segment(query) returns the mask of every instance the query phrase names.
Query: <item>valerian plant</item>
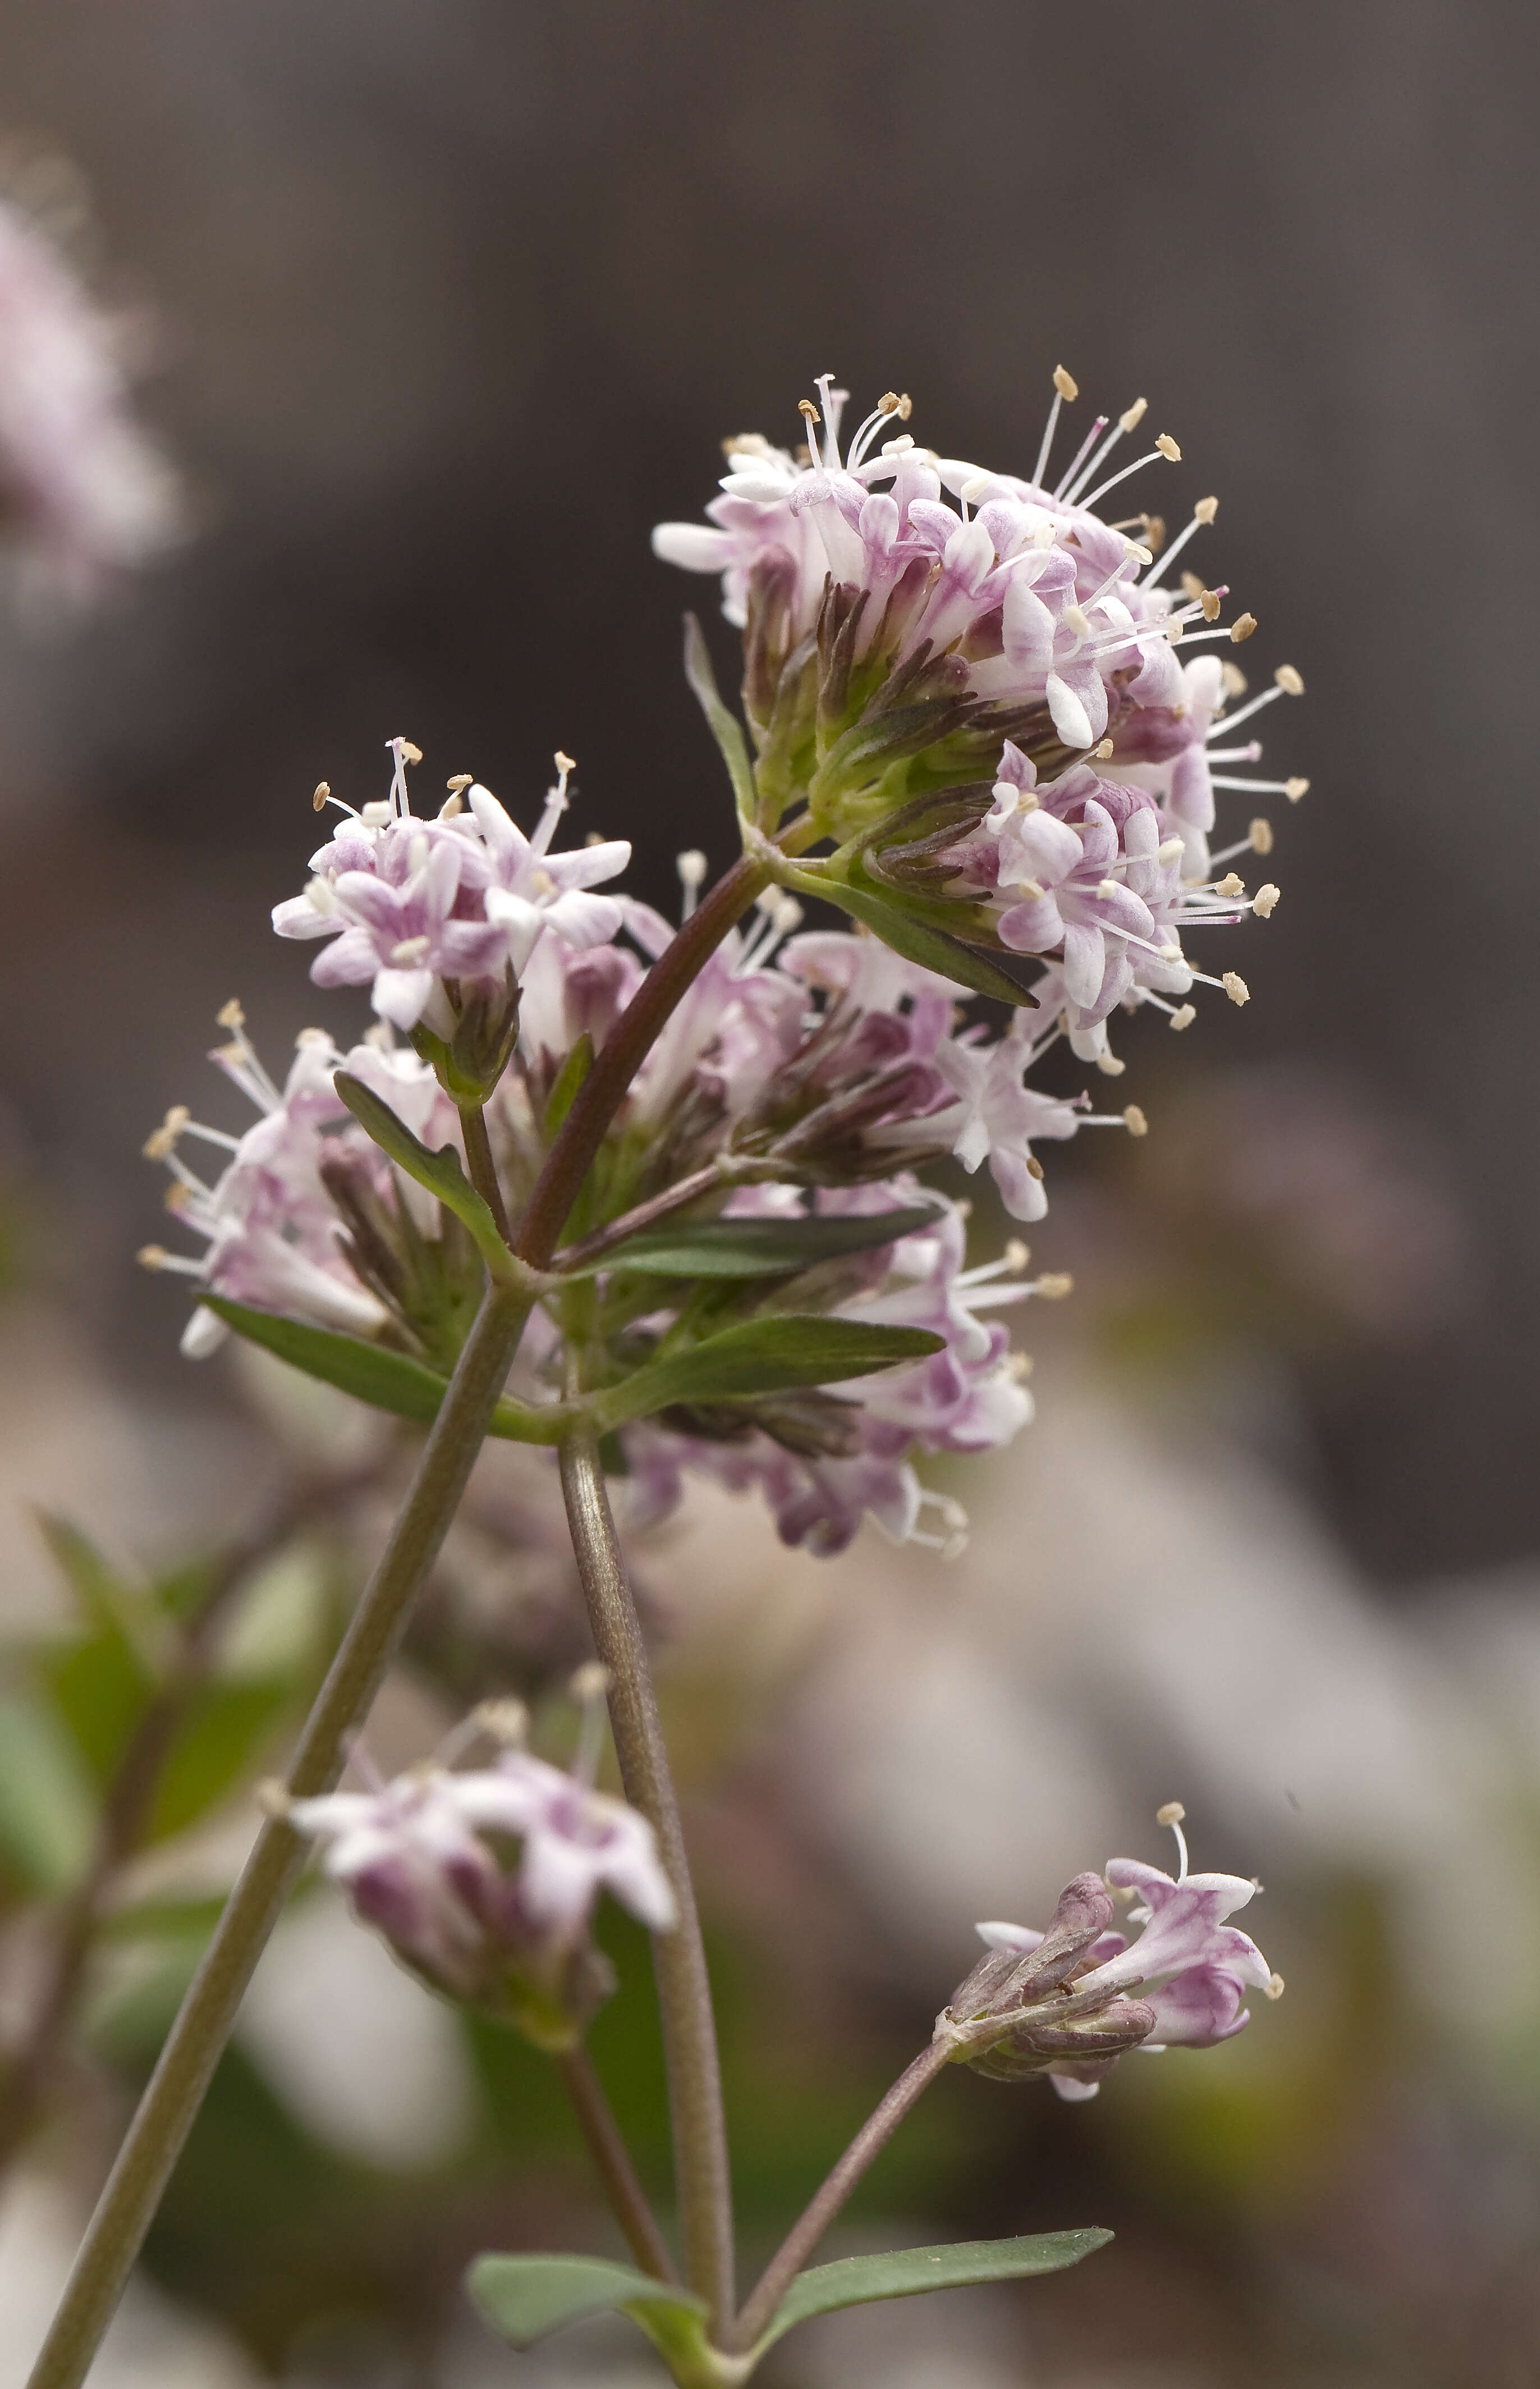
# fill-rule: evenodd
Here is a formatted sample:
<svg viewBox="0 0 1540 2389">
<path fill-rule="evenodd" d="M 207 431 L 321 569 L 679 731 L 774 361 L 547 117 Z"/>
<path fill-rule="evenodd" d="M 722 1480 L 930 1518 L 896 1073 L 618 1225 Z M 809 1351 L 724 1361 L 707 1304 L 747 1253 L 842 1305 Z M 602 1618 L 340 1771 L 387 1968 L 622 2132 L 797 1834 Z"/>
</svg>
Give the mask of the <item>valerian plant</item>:
<svg viewBox="0 0 1540 2389">
<path fill-rule="evenodd" d="M 742 714 L 719 695 L 698 625 L 687 621 L 686 670 L 727 769 L 742 854 L 707 892 L 705 857 L 681 855 L 679 926 L 623 892 L 626 840 L 562 844 L 574 768 L 566 756 L 532 833 L 466 773 L 426 813 L 411 801 L 419 750 L 396 737 L 388 792 L 353 809 L 318 786 L 333 827 L 274 926 L 313 946 L 317 988 L 367 987 L 376 1023 L 351 1050 L 307 1029 L 286 1073 L 271 1076 L 235 1003 L 213 1061 L 258 1115 L 237 1134 L 172 1110 L 147 1147 L 172 1171 L 171 1209 L 199 1247 L 142 1256 L 191 1283 L 190 1356 L 233 1334 L 427 1432 L 408 1497 L 342 1640 L 126 2140 L 35 2372 L 32 2389 L 70 2389 L 83 2378 L 283 1902 L 312 1848 L 365 1924 L 434 1992 L 526 2034 L 561 2071 L 632 2260 L 498 2253 L 477 2260 L 470 2293 L 515 2346 L 599 2310 L 630 2315 L 681 2384 L 739 2383 L 794 2323 L 832 2307 L 1072 2264 L 1110 2236 L 1087 2229 L 807 2265 L 872 2158 L 949 2064 L 1089 2099 L 1128 2051 L 1223 2041 L 1280 1982 L 1230 1916 L 1254 1896 L 1247 1879 L 1190 1872 L 1177 1804 L 1177 1874 L 1125 1858 L 1071 1882 L 1043 1931 L 986 1922 L 983 1956 L 745 2299 L 737 2287 L 730 2167 L 710 1984 L 648 1660 L 610 1505 L 617 1483 L 633 1524 L 667 1514 L 698 1475 L 764 1499 L 785 1542 L 834 1555 L 868 1519 L 897 1540 L 959 1549 L 966 1518 L 924 1476 L 928 1458 L 1000 1448 L 1032 1417 L 1009 1312 L 1069 1289 L 1012 1238 L 1000 1258 L 969 1263 L 965 1206 L 926 1177 L 940 1163 L 988 1169 L 1007 1214 L 1027 1226 L 1047 1209 L 1041 1148 L 1095 1127 L 1146 1133 L 1145 1115 L 1039 1083 L 1050 1050 L 1116 1080 L 1113 1026 L 1150 1007 L 1181 1032 L 1204 989 L 1243 1004 L 1246 981 L 1198 935 L 1271 915 L 1277 886 L 1248 889 L 1233 864 L 1273 846 L 1265 816 L 1215 851 L 1215 792 L 1304 793 L 1236 769 L 1261 752 L 1239 729 L 1302 680 L 1289 665 L 1251 698 L 1232 654 L 1257 625 L 1178 560 L 1215 517 L 1207 497 L 1174 539 L 1152 511 L 1107 519 L 1114 491 L 1181 460 L 1169 434 L 1125 462 L 1146 404 L 1094 425 L 1050 480 L 1070 377 L 1063 368 L 1029 477 L 986 470 L 915 444 L 909 399 L 889 392 L 842 445 L 843 393 L 821 379 L 797 453 L 740 437 L 705 524 L 660 527 L 659 556 L 722 578 L 725 614 L 743 632 Z M 483 1704 L 431 1760 L 392 1783 L 371 1776 L 356 1738 L 488 1435 L 547 1447 L 558 1470 L 597 1661 L 576 1686 L 586 1718 L 570 1769 L 534 1757 L 516 1707 Z M 615 1986 L 590 1927 L 606 1893 L 651 1931 L 674 2134 L 678 2246 L 651 2210 L 584 2047 L 589 2021 Z M 625 1800 L 595 1788 L 605 1701 Z M 844 913 L 848 928 L 803 927 L 806 897 Z M 361 1782 L 335 1788 L 350 1750 Z"/>
</svg>

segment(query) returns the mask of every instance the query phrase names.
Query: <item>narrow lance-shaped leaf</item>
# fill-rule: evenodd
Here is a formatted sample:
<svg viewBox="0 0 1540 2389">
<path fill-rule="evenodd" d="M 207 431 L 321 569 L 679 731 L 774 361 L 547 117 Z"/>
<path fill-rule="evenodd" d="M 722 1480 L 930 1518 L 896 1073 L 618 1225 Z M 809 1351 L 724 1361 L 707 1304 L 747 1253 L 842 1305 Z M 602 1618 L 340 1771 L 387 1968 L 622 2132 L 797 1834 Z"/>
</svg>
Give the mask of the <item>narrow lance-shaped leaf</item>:
<svg viewBox="0 0 1540 2389">
<path fill-rule="evenodd" d="M 864 2303 L 878 2302 L 945 2289 L 1032 2277 L 1065 2268 L 1109 2243 L 1114 2235 L 1107 2229 L 1090 2228 L 988 2241 L 960 2242 L 838 2260 L 806 2271 L 795 2280 L 755 2350 L 757 2357 L 795 2325 L 818 2315 Z"/>
<path fill-rule="evenodd" d="M 439 1199 L 470 1232 L 491 1275 L 507 1281 L 517 1268 L 499 1232 L 489 1207 L 472 1186 L 452 1146 L 431 1151 L 379 1096 L 347 1071 L 337 1071 L 333 1078 L 337 1093 L 373 1141 L 399 1168 Z"/>
<path fill-rule="evenodd" d="M 997 954 L 977 947 L 868 890 L 839 880 L 808 878 L 799 881 L 811 892 L 848 912 L 875 931 L 895 951 L 960 986 L 1016 1007 L 1036 1008 L 1037 998 L 1024 977 L 1026 965 L 1041 969 L 1036 959 Z M 1020 966 L 1024 975 L 1020 980 L 1012 974 Z"/>
<path fill-rule="evenodd" d="M 669 1276 L 751 1277 L 795 1274 L 822 1262 L 873 1249 L 934 1226 L 938 1215 L 931 1206 L 914 1206 L 878 1214 L 712 1220 L 640 1233 L 568 1273 L 573 1277 L 591 1276 L 602 1271 L 626 1270 Z"/>
<path fill-rule="evenodd" d="M 635 2320 L 667 2357 L 677 2382 L 712 2383 L 724 2377 L 705 2339 L 705 2304 L 687 2291 L 665 2284 L 628 2266 L 606 2260 L 566 2255 L 488 2255 L 475 2260 L 465 2278 L 471 2298 L 492 2326 L 517 2349 L 527 2349 L 556 2330 L 601 2313 L 623 2312 Z"/>
<path fill-rule="evenodd" d="M 436 1417 L 448 1382 L 421 1361 L 386 1348 L 210 1294 L 202 1301 L 236 1333 L 306 1373 L 392 1414 L 427 1424 Z M 543 1444 L 555 1443 L 572 1413 L 562 1405 L 538 1409 L 516 1403 L 505 1395 L 499 1401 L 490 1431 L 496 1437 Z"/>
<path fill-rule="evenodd" d="M 742 727 L 720 696 L 701 624 L 694 613 L 686 613 L 684 620 L 684 668 L 686 679 L 702 709 L 726 763 L 741 816 L 751 821 L 757 811 L 757 796 L 751 764 Z"/>
<path fill-rule="evenodd" d="M 586 1407 L 604 1431 L 680 1403 L 700 1403 L 744 1398 L 864 1376 L 900 1363 L 925 1358 L 944 1348 L 944 1338 L 928 1331 L 860 1322 L 834 1316 L 783 1314 L 739 1323 L 646 1364 L 620 1384 L 590 1396 Z"/>
</svg>

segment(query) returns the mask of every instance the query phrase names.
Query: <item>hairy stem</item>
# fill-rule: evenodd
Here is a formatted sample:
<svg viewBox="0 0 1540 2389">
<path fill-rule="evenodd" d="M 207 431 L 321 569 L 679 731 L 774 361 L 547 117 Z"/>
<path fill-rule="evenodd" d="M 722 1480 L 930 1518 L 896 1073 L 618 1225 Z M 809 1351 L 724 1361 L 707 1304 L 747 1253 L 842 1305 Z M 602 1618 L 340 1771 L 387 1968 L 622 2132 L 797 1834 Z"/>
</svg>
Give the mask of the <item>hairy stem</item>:
<svg viewBox="0 0 1540 2389">
<path fill-rule="evenodd" d="M 89 2226 L 59 2307 L 31 2376 L 29 2389 L 80 2389 L 233 2027 L 244 1991 L 306 1855 L 304 1842 L 282 1818 L 272 1818 L 259 1833 L 159 2057 Z M 298 1744 L 286 1784 L 291 1797 L 309 1797 L 329 1789 L 340 1769 L 347 1738 L 363 1721 L 397 1648 L 410 1608 L 441 1546 L 490 1419 L 528 1315 L 528 1297 L 494 1286 L 486 1295 L 422 1455 L 405 1505 L 348 1628 Z"/>
<path fill-rule="evenodd" d="M 556 2061 L 589 2150 L 630 2248 L 640 2268 L 662 2281 L 677 2285 L 679 2276 L 669 2251 L 632 2165 L 625 2142 L 587 2051 L 580 2048 L 561 2053 Z"/>
<path fill-rule="evenodd" d="M 612 1679 L 608 1706 L 626 1797 L 652 1822 L 678 1906 L 680 1922 L 672 1932 L 654 1935 L 653 1948 L 668 2082 L 687 2283 L 706 2301 L 713 2333 L 727 2328 L 735 2302 L 731 2182 L 719 2058 L 707 1970 L 677 1803 L 643 1636 L 607 1498 L 596 1437 L 582 1427 L 566 1437 L 560 1448 L 562 1487 L 596 1650 Z"/>
<path fill-rule="evenodd" d="M 787 2292 L 862 2176 L 917 2101 L 951 2059 L 948 2043 L 935 2043 L 916 2057 L 863 2125 L 771 2259 L 732 2328 L 727 2345 L 735 2352 L 748 2349 L 769 2326 Z"/>
<path fill-rule="evenodd" d="M 712 952 L 770 881 L 770 870 L 746 855 L 719 880 L 655 963 L 605 1041 L 561 1128 L 534 1188 L 513 1243 L 516 1255 L 533 1267 L 543 1269 L 549 1264 L 562 1229 L 629 1086 L 660 1030 Z"/>
</svg>

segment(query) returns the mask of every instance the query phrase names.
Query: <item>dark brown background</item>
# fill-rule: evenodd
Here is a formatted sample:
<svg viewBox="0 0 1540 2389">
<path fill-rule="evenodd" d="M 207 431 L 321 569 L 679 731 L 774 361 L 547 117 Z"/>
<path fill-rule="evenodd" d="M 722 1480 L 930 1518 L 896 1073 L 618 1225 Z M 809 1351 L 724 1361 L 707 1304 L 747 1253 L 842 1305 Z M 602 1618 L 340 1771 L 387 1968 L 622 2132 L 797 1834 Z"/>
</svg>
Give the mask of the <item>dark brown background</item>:
<svg viewBox="0 0 1540 2389">
<path fill-rule="evenodd" d="M 1540 1479 L 1526 1461 L 1540 1311 L 1534 1182 L 1532 721 L 1534 82 L 1530 11 L 1418 0 L 1101 6 L 561 5 L 388 0 L 89 0 L 0 17 L 0 114 L 67 147 L 92 182 L 105 251 L 160 308 L 164 364 L 146 401 L 201 489 L 202 538 L 83 634 L 0 653 L 0 772 L 8 877 L 0 1054 L 19 1167 L 50 1192 L 56 1264 L 124 1372 L 172 1366 L 164 1290 L 134 1282 L 124 1254 L 154 1227 L 154 1192 L 135 1156 L 146 1118 L 194 1087 L 212 1011 L 235 988 L 275 1047 L 310 1009 L 298 960 L 267 939 L 266 907 L 299 883 L 313 780 L 374 792 L 386 735 L 406 729 L 438 773 L 473 766 L 513 801 L 534 802 L 558 742 L 580 757 L 585 823 L 637 837 L 644 889 L 662 898 L 676 847 L 727 848 L 721 793 L 674 661 L 683 583 L 648 557 L 650 522 L 697 510 L 722 432 L 757 425 L 785 437 L 813 372 L 834 366 L 858 393 L 909 388 L 923 438 L 1009 466 L 1028 464 L 1057 359 L 1104 405 L 1144 390 L 1222 506 L 1227 575 L 1309 684 L 1309 703 L 1271 718 L 1270 760 L 1314 779 L 1280 845 L 1285 905 L 1249 970 L 1256 1000 L 1244 1018 L 1204 1016 L 1203 1060 L 1293 1058 L 1397 1122 L 1406 1169 L 1449 1189 L 1469 1245 L 1454 1319 L 1305 1377 L 1319 1484 L 1359 1553 L 1390 1580 L 1517 1555 L 1534 1541 Z"/>
</svg>

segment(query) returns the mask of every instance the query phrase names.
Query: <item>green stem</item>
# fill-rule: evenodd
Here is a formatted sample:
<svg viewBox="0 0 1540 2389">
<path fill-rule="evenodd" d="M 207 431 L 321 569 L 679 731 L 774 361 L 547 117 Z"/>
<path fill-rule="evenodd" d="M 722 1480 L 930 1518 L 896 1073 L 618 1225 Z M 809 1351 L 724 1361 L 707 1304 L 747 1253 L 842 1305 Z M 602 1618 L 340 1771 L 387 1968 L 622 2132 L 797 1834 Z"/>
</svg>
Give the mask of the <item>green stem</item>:
<svg viewBox="0 0 1540 2389">
<path fill-rule="evenodd" d="M 640 2268 L 666 2283 L 677 2284 L 679 2277 L 672 2257 L 632 2165 L 625 2142 L 587 2050 L 579 2048 L 562 2052 L 555 2058 L 586 2143 L 630 2248 Z"/>
<path fill-rule="evenodd" d="M 458 1105 L 471 1183 L 490 1209 L 498 1232 L 506 1245 L 512 1246 L 512 1232 L 502 1188 L 491 1152 L 482 1104 L 465 1104 Z"/>
<path fill-rule="evenodd" d="M 307 1853 L 304 1842 L 284 1820 L 272 1817 L 261 1831 L 173 2025 L 93 2217 L 57 2315 L 31 2375 L 29 2389 L 80 2389 L 107 2327 L 230 2033 L 249 1978 Z M 530 1307 L 527 1296 L 493 1286 L 485 1297 L 422 1454 L 405 1505 L 348 1628 L 299 1739 L 286 1783 L 292 1798 L 311 1797 L 330 1788 L 340 1769 L 346 1739 L 363 1720 L 397 1648 L 410 1608 L 441 1546 L 490 1422 Z"/>
<path fill-rule="evenodd" d="M 910 2063 L 859 2130 L 771 2259 L 728 2334 L 727 2346 L 733 2351 L 747 2351 L 768 2328 L 785 2295 L 821 2239 L 831 2226 L 862 2176 L 927 2087 L 951 2060 L 949 2044 L 934 2042 Z"/>
<path fill-rule="evenodd" d="M 587 1174 L 631 1081 L 661 1029 L 711 952 L 772 879 L 770 869 L 746 854 L 720 879 L 655 964 L 607 1037 L 564 1121 L 540 1175 L 513 1242 L 515 1254 L 534 1268 L 545 1269 Z"/>
<path fill-rule="evenodd" d="M 611 1676 L 609 1705 L 617 1758 L 627 1797 L 652 1823 L 680 1912 L 676 1929 L 654 1936 L 653 1948 L 667 2063 L 687 2283 L 706 2301 L 712 2333 L 727 2328 L 735 2304 L 732 2195 L 720 2075 L 707 1969 L 678 1808 L 644 1644 L 608 1501 L 595 1435 L 586 1428 L 574 1430 L 560 1446 L 561 1476 L 568 1519 L 597 1654 Z"/>
</svg>

